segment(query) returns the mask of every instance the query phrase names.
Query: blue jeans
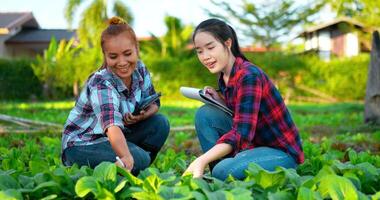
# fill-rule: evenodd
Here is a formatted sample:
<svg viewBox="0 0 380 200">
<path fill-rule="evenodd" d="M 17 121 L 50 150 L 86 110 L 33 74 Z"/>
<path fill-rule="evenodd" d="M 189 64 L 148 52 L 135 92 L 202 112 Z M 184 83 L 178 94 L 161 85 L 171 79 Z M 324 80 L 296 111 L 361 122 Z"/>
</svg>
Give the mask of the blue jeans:
<svg viewBox="0 0 380 200">
<path fill-rule="evenodd" d="M 139 171 L 145 169 L 153 162 L 157 155 L 157 154 L 165 142 L 168 136 L 170 127 L 167 118 L 160 114 L 155 114 L 149 118 L 136 124 L 134 124 L 123 130 L 124 135 L 127 141 L 128 148 L 134 159 L 134 165 L 132 170 L 132 174 L 137 175 Z M 92 169 L 103 161 L 116 162 L 116 155 L 109 141 L 97 144 L 82 146 L 75 146 L 65 149 L 62 156 L 65 156 L 66 161 L 63 165 L 70 166 L 75 163 L 80 166 L 85 165 L 90 166 Z"/>
<path fill-rule="evenodd" d="M 275 148 L 262 146 L 240 152 L 233 157 L 223 159 L 210 164 L 210 168 L 212 176 L 225 181 L 229 174 L 238 179 L 245 179 L 244 169 L 245 171 L 250 163 L 255 163 L 267 170 L 273 171 L 277 166 L 281 166 L 285 168 L 295 168 L 297 165 L 293 157 L 281 150 Z M 195 118 L 195 126 L 198 138 L 200 142 L 203 152 L 206 152 L 214 146 L 220 137 L 232 129 L 232 117 L 211 105 L 206 104 L 198 109 Z"/>
</svg>

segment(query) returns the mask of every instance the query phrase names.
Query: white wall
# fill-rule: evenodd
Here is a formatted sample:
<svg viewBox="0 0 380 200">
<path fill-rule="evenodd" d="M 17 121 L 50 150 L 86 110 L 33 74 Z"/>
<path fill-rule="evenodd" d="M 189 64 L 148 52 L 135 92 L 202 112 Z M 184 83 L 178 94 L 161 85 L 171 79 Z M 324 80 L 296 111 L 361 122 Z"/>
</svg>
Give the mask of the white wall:
<svg viewBox="0 0 380 200">
<path fill-rule="evenodd" d="M 345 37 L 345 55 L 349 57 L 358 55 L 359 53 L 359 42 L 358 37 L 356 33 L 347 33 Z"/>
<path fill-rule="evenodd" d="M 332 44 L 330 32 L 329 30 L 320 30 L 318 34 L 318 40 L 319 54 L 320 58 L 324 60 L 328 60 L 330 59 Z"/>
</svg>

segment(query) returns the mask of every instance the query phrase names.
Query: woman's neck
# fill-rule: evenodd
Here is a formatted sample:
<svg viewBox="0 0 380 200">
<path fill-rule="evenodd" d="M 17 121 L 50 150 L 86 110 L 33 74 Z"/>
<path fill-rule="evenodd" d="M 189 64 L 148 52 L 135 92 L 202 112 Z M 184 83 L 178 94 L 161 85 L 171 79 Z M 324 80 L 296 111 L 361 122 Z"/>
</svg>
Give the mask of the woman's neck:
<svg viewBox="0 0 380 200">
<path fill-rule="evenodd" d="M 232 69 L 235 62 L 236 58 L 235 56 L 231 54 L 231 56 L 229 58 L 228 63 L 225 69 L 221 71 L 223 72 L 223 78 L 226 85 L 227 85 Z"/>
<path fill-rule="evenodd" d="M 126 79 L 123 79 L 124 84 L 125 84 L 129 91 L 131 90 L 132 82 L 132 77 L 130 77 Z"/>
</svg>

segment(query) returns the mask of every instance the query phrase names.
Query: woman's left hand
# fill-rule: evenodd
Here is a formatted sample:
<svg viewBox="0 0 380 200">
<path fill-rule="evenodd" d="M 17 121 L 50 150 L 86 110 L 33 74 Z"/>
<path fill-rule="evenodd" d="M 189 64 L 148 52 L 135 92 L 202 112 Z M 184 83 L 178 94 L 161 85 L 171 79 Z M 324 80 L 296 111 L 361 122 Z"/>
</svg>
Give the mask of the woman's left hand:
<svg viewBox="0 0 380 200">
<path fill-rule="evenodd" d="M 127 125 L 135 124 L 136 123 L 145 119 L 146 119 L 146 114 L 144 110 L 143 110 L 137 115 L 132 115 L 132 113 L 127 113 L 123 119 L 124 123 Z"/>
<path fill-rule="evenodd" d="M 201 178 L 203 176 L 205 167 L 208 163 L 202 160 L 202 157 L 198 157 L 193 161 L 185 171 L 184 174 L 189 173 L 193 174 L 193 178 Z"/>
</svg>

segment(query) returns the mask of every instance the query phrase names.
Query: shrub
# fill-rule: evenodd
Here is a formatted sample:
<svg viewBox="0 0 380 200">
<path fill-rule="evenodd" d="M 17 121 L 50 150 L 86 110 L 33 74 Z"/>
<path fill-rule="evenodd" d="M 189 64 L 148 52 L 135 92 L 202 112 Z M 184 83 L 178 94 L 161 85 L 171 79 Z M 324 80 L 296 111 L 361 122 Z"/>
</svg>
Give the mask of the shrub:
<svg viewBox="0 0 380 200">
<path fill-rule="evenodd" d="M 41 96 L 41 88 L 42 88 L 41 84 L 33 72 L 32 67 L 31 69 L 30 63 L 34 60 L 28 59 L 18 59 L 16 60 L 0 59 L 0 100 L 23 99 L 27 99 L 39 97 Z"/>
</svg>

